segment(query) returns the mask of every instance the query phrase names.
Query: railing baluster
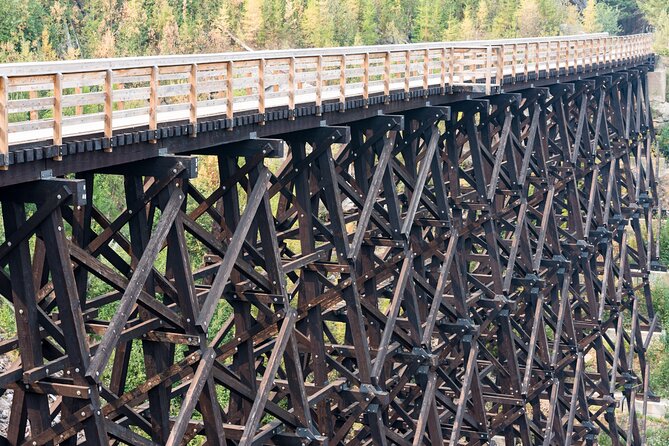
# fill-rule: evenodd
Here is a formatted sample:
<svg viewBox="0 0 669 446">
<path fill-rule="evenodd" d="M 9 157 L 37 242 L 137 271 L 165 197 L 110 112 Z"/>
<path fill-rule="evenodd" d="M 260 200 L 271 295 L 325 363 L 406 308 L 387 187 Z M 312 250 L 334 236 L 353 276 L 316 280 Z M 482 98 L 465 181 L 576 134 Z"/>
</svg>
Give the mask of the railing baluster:
<svg viewBox="0 0 669 446">
<path fill-rule="evenodd" d="M 265 120 L 264 116 L 266 111 L 265 99 L 265 66 L 266 64 L 265 59 L 261 58 L 258 64 L 258 113 L 263 117 L 260 123 L 261 125 L 265 125 Z"/>
<path fill-rule="evenodd" d="M 63 87 L 62 82 L 63 76 L 61 73 L 57 73 L 53 78 L 54 92 L 53 117 L 53 143 L 56 147 L 62 145 L 63 141 L 63 118 L 62 101 Z M 62 157 L 60 153 L 52 158 L 56 161 L 61 161 Z"/>
<path fill-rule="evenodd" d="M 529 71 L 530 48 L 530 47 L 529 43 L 525 43 L 524 54 L 524 81 L 526 82 L 528 81 Z"/>
<path fill-rule="evenodd" d="M 602 58 L 602 43 L 603 41 L 601 37 L 597 40 L 597 52 L 598 66 L 601 65 L 603 65 L 604 61 Z M 605 59 L 605 55 L 603 55 L 604 57 Z"/>
<path fill-rule="evenodd" d="M 390 86 L 391 74 L 391 52 L 386 52 L 384 60 L 384 92 L 385 102 L 388 103 L 389 101 Z"/>
<path fill-rule="evenodd" d="M 111 138 L 113 135 L 113 71 L 107 69 L 105 79 L 105 95 L 104 120 L 105 118 L 104 134 L 105 138 Z M 105 151 L 111 152 L 112 150 L 111 146 Z"/>
<path fill-rule="evenodd" d="M 0 76 L 0 170 L 7 170 L 9 162 L 9 109 L 8 111 L 9 103 L 9 81 L 7 76 Z"/>
<path fill-rule="evenodd" d="M 485 77 L 485 92 L 487 95 L 491 94 L 492 88 L 491 89 L 492 69 L 492 47 L 488 46 L 486 49 L 486 54 Z"/>
<path fill-rule="evenodd" d="M 454 84 L 455 74 L 455 65 L 456 51 L 454 47 L 451 47 L 450 50 L 449 71 L 449 86 L 452 92 L 452 89 Z"/>
<path fill-rule="evenodd" d="M 539 80 L 540 68 L 540 44 L 537 42 L 535 45 L 535 80 Z"/>
<path fill-rule="evenodd" d="M 121 111 L 125 109 L 125 101 L 121 100 L 116 101 L 116 107 L 117 111 Z M 117 84 L 117 90 L 123 90 L 125 89 L 125 85 L 122 81 Z M 124 93 L 121 93 L 121 97 L 122 95 Z"/>
<path fill-rule="evenodd" d="M 322 74 L 323 66 L 323 57 L 320 55 L 318 55 L 317 58 L 316 77 L 317 75 L 316 86 L 316 99 L 317 115 L 320 116 L 322 115 L 322 96 L 323 78 Z"/>
<path fill-rule="evenodd" d="M 409 101 L 410 99 L 409 95 L 410 91 L 411 69 L 411 51 L 406 49 L 405 54 L 405 83 L 404 87 L 405 97 L 405 101 Z"/>
<path fill-rule="evenodd" d="M 32 107 L 29 113 L 29 117 L 30 121 L 34 121 L 39 119 L 39 115 L 37 110 L 32 106 L 30 107 Z M 35 90 L 30 90 L 29 95 L 29 99 L 33 100 L 38 98 L 38 92 Z"/>
<path fill-rule="evenodd" d="M 296 69 L 295 65 L 296 61 L 294 56 L 289 59 L 289 70 L 288 81 L 289 85 L 288 92 L 288 99 L 289 119 L 295 119 L 295 107 L 296 85 Z"/>
<path fill-rule="evenodd" d="M 500 86 L 500 87 L 504 85 L 504 72 L 505 60 L 504 53 L 505 55 L 504 46 L 499 46 L 496 48 L 497 58 L 497 62 L 496 85 Z"/>
<path fill-rule="evenodd" d="M 447 67 L 447 50 L 445 47 L 441 49 L 441 74 L 440 78 L 441 94 L 444 95 L 446 91 L 446 77 L 448 68 Z"/>
<path fill-rule="evenodd" d="M 339 100 L 340 104 L 340 112 L 344 112 L 346 104 L 346 83 L 347 79 L 346 70 L 347 58 L 345 54 L 341 55 L 340 78 L 340 96 Z"/>
<path fill-rule="evenodd" d="M 512 75 L 512 82 L 514 83 L 516 82 L 517 70 L 517 44 L 513 44 L 512 47 L 512 65 L 511 69 Z"/>
<path fill-rule="evenodd" d="M 423 70 L 423 84 L 424 96 L 426 97 L 428 96 L 429 80 L 429 49 L 425 49 L 424 51 Z"/>
<path fill-rule="evenodd" d="M 190 137 L 197 137 L 198 110 L 198 98 L 197 87 L 198 83 L 197 76 L 198 68 L 197 64 L 191 64 L 190 68 L 189 83 L 190 87 L 189 94 L 189 104 L 190 114 L 189 121 L 191 126 L 191 130 Z"/>
<path fill-rule="evenodd" d="M 234 66 L 232 61 L 228 61 L 226 65 L 226 118 L 230 121 L 230 125 L 228 126 L 228 130 L 232 130 L 234 126 L 234 70 Z"/>
<path fill-rule="evenodd" d="M 368 52 L 364 53 L 363 68 L 363 93 L 364 107 L 367 108 L 369 103 L 369 91 L 370 69 L 370 56 Z"/>
<path fill-rule="evenodd" d="M 77 105 L 75 108 L 75 115 L 78 116 L 82 115 L 84 110 L 82 105 Z M 78 86 L 76 87 L 75 88 L 75 94 L 77 95 L 81 95 L 82 93 L 82 87 Z"/>
<path fill-rule="evenodd" d="M 154 66 L 151 68 L 150 81 L 150 89 L 149 112 L 149 130 L 154 131 L 154 134 L 158 127 L 158 116 L 159 94 L 158 90 L 159 86 L 159 70 L 158 66 Z M 157 141 L 155 138 L 151 139 L 151 143 L 156 143 Z"/>
</svg>

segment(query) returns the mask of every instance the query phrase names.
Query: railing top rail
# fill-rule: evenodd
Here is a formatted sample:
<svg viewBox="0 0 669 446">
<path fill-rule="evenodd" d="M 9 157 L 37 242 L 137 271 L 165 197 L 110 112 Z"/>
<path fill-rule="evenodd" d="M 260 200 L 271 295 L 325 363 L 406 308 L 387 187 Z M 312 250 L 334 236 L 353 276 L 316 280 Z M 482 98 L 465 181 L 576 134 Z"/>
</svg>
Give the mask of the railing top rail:
<svg viewBox="0 0 669 446">
<path fill-rule="evenodd" d="M 63 74 L 150 67 L 155 66 L 174 66 L 207 63 L 249 61 L 264 59 L 279 59 L 293 57 L 311 57 L 322 56 L 355 55 L 367 53 L 398 52 L 410 50 L 449 48 L 483 49 L 494 46 L 517 44 L 568 41 L 593 40 L 608 37 L 608 33 L 598 33 L 596 34 L 581 34 L 568 36 L 469 41 L 438 42 L 392 45 L 316 48 L 219 53 L 190 55 L 170 55 L 118 58 L 73 60 L 67 61 L 18 63 L 0 64 L 0 76 L 16 77 L 25 76 L 33 76 L 59 73 Z"/>
</svg>

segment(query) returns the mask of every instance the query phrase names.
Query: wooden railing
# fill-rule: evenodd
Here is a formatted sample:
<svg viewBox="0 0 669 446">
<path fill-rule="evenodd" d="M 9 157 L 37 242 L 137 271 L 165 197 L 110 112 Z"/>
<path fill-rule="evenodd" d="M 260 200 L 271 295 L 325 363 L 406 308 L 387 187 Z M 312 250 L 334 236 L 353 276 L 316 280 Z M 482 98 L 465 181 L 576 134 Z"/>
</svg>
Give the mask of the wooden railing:
<svg viewBox="0 0 669 446">
<path fill-rule="evenodd" d="M 650 34 L 615 37 L 603 33 L 562 37 L 361 47 L 312 49 L 184 56 L 173 56 L 0 65 L 0 155 L 8 153 L 10 145 L 50 141 L 54 145 L 60 145 L 66 137 L 100 134 L 110 138 L 116 130 L 140 127 L 156 130 L 161 123 L 187 121 L 194 124 L 203 117 L 220 116 L 232 119 L 236 113 L 251 112 L 263 114 L 267 110 L 278 107 L 293 110 L 300 104 L 314 104 L 319 108 L 325 101 L 338 101 L 344 104 L 351 98 L 383 95 L 387 97 L 394 92 L 421 89 L 427 94 L 431 87 L 441 87 L 442 95 L 451 87 L 463 87 L 490 94 L 494 87 L 503 85 L 505 77 L 513 82 L 521 75 L 526 76 L 545 71 L 547 76 L 554 76 L 561 69 L 593 70 L 603 66 L 615 66 L 642 59 L 652 53 Z"/>
</svg>

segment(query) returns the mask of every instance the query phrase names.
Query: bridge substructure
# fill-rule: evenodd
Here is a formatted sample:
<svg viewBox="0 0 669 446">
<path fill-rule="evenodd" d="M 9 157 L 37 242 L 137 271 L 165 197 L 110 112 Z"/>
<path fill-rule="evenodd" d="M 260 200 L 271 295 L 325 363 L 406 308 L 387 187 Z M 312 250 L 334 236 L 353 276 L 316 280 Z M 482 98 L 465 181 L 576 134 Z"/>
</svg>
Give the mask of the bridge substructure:
<svg viewBox="0 0 669 446">
<path fill-rule="evenodd" d="M 0 390 L 13 393 L 6 442 L 13 445 L 89 444 L 172 445 L 359 445 L 488 444 L 501 436 L 506 444 L 545 445 L 595 444 L 604 435 L 615 445 L 645 444 L 646 419 L 634 410 L 636 398 L 652 399 L 646 353 L 653 332 L 660 329 L 650 293 L 649 272 L 659 266 L 656 182 L 652 124 L 646 77 L 654 62 L 651 52 L 615 61 L 597 58 L 597 63 L 537 71 L 493 69 L 486 89 L 448 85 L 387 92 L 229 117 L 180 122 L 95 135 L 9 144 L 0 178 L 4 239 L 0 247 L 0 293 L 15 309 L 17 336 L 0 342 L 0 350 L 15 360 L 0 376 Z M 104 213 L 102 179 L 116 183 L 126 209 Z M 196 180 L 202 157 L 215 157 L 216 175 Z"/>
</svg>

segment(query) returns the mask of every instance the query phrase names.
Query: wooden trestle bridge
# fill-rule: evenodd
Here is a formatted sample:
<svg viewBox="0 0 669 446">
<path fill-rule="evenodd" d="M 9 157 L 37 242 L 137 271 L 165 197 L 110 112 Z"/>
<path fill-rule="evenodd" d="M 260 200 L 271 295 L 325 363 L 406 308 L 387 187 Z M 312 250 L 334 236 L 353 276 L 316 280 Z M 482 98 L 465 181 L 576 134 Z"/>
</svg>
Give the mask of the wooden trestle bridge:
<svg viewBox="0 0 669 446">
<path fill-rule="evenodd" d="M 659 268 L 656 169 L 646 74 L 654 65 L 650 34 L 620 37 L 597 34 L 552 38 L 0 65 L 0 196 L 3 224 L 0 248 L 0 293 L 15 310 L 17 336 L 0 341 L 0 352 L 13 360 L 0 375 L 1 392 L 12 397 L 6 443 L 14 445 L 89 444 L 172 445 L 390 445 L 487 444 L 558 445 L 595 444 L 604 435 L 615 445 L 644 445 L 646 418 L 633 407 L 653 398 L 646 355 L 652 333 L 660 330 L 649 292 L 649 271 Z M 115 176 L 126 207 L 110 214 L 97 205 L 110 198 L 97 186 Z M 195 179 L 202 157 L 215 157 L 217 169 L 215 184 Z"/>
</svg>

